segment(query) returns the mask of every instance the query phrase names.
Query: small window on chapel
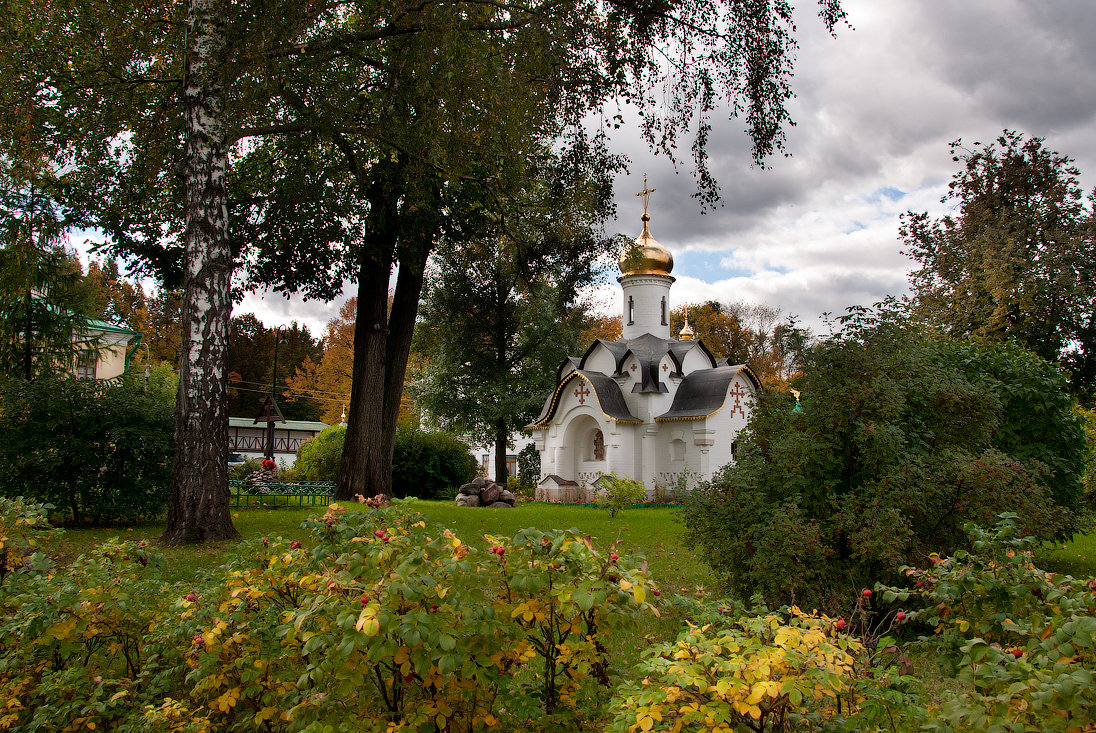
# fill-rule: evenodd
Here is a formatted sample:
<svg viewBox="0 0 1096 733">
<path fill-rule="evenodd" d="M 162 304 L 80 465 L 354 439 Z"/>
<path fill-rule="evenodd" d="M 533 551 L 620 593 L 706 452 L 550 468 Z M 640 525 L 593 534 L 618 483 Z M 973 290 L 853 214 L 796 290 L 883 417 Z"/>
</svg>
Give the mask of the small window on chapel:
<svg viewBox="0 0 1096 733">
<path fill-rule="evenodd" d="M 667 318 L 666 299 L 664 296 L 661 300 L 661 325 L 668 325 Z"/>
<path fill-rule="evenodd" d="M 629 295 L 628 302 L 627 314 L 628 316 L 627 321 L 627 325 L 634 325 L 634 302 L 633 298 Z"/>
<path fill-rule="evenodd" d="M 605 459 L 605 447 L 603 434 L 601 430 L 596 430 L 593 436 L 593 459 L 596 461 L 600 461 Z"/>
<path fill-rule="evenodd" d="M 731 447 L 731 460 L 736 462 L 737 458 L 737 442 L 732 440 Z"/>
</svg>

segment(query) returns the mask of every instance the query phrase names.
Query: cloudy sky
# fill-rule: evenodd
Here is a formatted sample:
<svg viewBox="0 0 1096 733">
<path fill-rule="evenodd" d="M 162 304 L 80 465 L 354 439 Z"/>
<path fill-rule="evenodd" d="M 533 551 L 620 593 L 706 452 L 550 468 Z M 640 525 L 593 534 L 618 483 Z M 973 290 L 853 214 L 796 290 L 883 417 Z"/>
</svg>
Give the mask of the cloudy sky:
<svg viewBox="0 0 1096 733">
<path fill-rule="evenodd" d="M 907 210 L 945 213 L 940 200 L 958 164 L 951 161 L 948 143 L 960 138 L 967 144 L 994 139 L 1005 127 L 1047 139 L 1047 147 L 1075 158 L 1086 190 L 1096 185 L 1096 12 L 1093 0 L 845 0 L 850 25 L 831 38 L 816 19 L 814 2 L 802 0 L 798 22 L 800 46 L 793 85 L 797 95 L 791 107 L 796 126 L 787 132 L 787 158 L 774 158 L 766 170 L 751 167 L 748 142 L 739 121 L 723 119 L 712 138 L 712 164 L 722 188 L 723 206 L 704 215 L 692 194 L 696 189 L 687 160 L 677 170 L 661 156 L 651 156 L 633 134 L 621 134 L 614 143 L 631 158 L 630 172 L 616 181 L 618 217 L 608 230 L 638 236 L 642 203 L 634 194 L 642 188 L 645 171 L 655 192 L 651 198 L 651 233 L 674 254 L 676 283 L 671 296 L 676 304 L 714 299 L 774 305 L 817 331 L 824 330 L 819 315 L 906 292 L 909 263 L 898 240 L 899 215 Z M 237 307 L 237 312 L 255 312 L 268 326 L 297 319 L 319 334 L 340 303 L 286 301 L 279 295 L 253 294 Z M 613 279 L 599 290 L 600 299 L 613 314 L 619 309 L 619 290 Z"/>
</svg>

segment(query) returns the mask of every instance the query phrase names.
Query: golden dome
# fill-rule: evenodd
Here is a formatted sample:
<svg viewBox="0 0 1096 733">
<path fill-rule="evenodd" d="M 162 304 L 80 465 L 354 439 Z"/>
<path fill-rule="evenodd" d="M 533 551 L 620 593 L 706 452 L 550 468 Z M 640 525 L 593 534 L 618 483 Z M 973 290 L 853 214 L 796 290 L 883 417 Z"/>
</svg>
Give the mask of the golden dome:
<svg viewBox="0 0 1096 733">
<path fill-rule="evenodd" d="M 648 224 L 650 217 L 645 212 L 642 217 L 643 225 L 643 231 L 632 246 L 627 249 L 620 259 L 618 264 L 623 275 L 669 275 L 673 267 L 673 258 L 671 253 L 650 235 Z"/>
<path fill-rule="evenodd" d="M 679 340 L 684 341 L 689 340 L 693 340 L 695 335 L 694 330 L 690 326 L 686 315 L 684 326 L 679 334 Z"/>
</svg>

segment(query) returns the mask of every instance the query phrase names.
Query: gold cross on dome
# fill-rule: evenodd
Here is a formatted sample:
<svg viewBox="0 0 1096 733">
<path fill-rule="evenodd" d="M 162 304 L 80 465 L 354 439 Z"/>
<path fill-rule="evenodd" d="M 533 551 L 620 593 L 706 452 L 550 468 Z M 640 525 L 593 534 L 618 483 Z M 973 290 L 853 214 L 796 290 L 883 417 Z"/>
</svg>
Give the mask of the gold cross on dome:
<svg viewBox="0 0 1096 733">
<path fill-rule="evenodd" d="M 643 198 L 644 210 L 644 214 L 647 215 L 649 197 L 651 193 L 655 192 L 658 189 L 652 188 L 648 188 L 647 174 L 644 174 L 644 190 L 636 194 L 637 197 L 642 196 Z"/>
</svg>

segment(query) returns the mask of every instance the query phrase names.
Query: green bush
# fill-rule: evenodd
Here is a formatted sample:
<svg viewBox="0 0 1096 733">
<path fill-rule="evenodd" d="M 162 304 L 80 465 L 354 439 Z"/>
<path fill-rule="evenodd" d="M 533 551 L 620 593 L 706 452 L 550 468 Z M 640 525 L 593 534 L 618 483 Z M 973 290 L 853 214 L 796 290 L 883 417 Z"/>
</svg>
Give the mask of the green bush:
<svg viewBox="0 0 1096 733">
<path fill-rule="evenodd" d="M 75 730 L 247 732 L 258 730 L 361 731 L 578 730 L 592 711 L 579 706 L 623 671 L 610 668 L 609 638 L 654 610 L 646 598 L 655 594 L 641 558 L 600 551 L 573 531 L 523 530 L 511 538 L 494 537 L 489 551 L 469 547 L 449 531 L 398 505 L 351 512 L 333 504 L 322 517 L 307 520 L 311 540 L 255 539 L 241 545 L 234 560 L 187 586 L 166 586 L 157 575 L 161 560 L 140 543 L 111 541 L 50 574 L 21 566 L 5 580 L 0 606 L 0 730 L 56 730 L 60 721 Z M 0 527 L 12 526 L 35 513 L 0 505 Z"/>
<path fill-rule="evenodd" d="M 541 477 L 541 466 L 540 453 L 536 448 L 535 444 L 531 443 L 520 450 L 517 457 L 518 471 L 518 477 L 525 488 L 534 490 Z"/>
<path fill-rule="evenodd" d="M 397 431 L 393 460 L 393 494 L 397 497 L 412 496 L 425 499 L 441 498 L 475 477 L 478 464 L 463 441 L 452 433 L 438 432 L 427 432 L 401 426 Z"/>
<path fill-rule="evenodd" d="M 626 507 L 644 502 L 646 495 L 646 490 L 643 483 L 632 478 L 619 476 L 614 473 L 602 475 L 597 481 L 599 489 L 594 502 L 608 508 L 611 517 L 615 517 L 616 513 Z"/>
<path fill-rule="evenodd" d="M 441 432 L 426 432 L 401 425 L 397 431 L 393 459 L 393 492 L 396 497 L 414 496 L 425 499 L 452 498 L 460 486 L 475 477 L 478 464 L 470 453 L 467 445 L 453 434 Z M 307 481 L 334 480 L 341 457 L 346 428 L 334 425 L 301 446 L 295 468 L 297 479 Z"/>
<path fill-rule="evenodd" d="M 898 319 L 877 319 L 869 314 L 846 325 L 845 332 L 808 350 L 798 388 L 803 392 L 800 412 L 789 395 L 763 395 L 755 406 L 746 433 L 739 437 L 738 462 L 682 498 L 687 536 L 737 594 L 746 597 L 758 590 L 774 605 L 793 603 L 834 612 L 843 610 L 855 590 L 897 578 L 900 566 L 914 564 L 933 551 L 947 553 L 968 546 L 967 522 L 991 522 L 1001 511 L 1014 511 L 1023 518 L 1023 532 L 1043 538 L 1060 537 L 1077 529 L 1082 521 L 1079 503 L 1085 442 L 1062 377 L 1053 366 L 1015 346 L 931 340 Z"/>
<path fill-rule="evenodd" d="M 895 720 L 905 723 L 905 730 L 915 730 L 924 711 L 904 689 L 910 682 L 887 674 L 876 675 L 865 663 L 865 651 L 857 639 L 840 630 L 840 620 L 813 613 L 808 614 L 795 608 L 719 620 L 700 627 L 691 624 L 673 644 L 656 645 L 645 652 L 636 681 L 628 680 L 618 687 L 613 702 L 615 718 L 607 730 L 616 733 L 639 731 L 745 731 L 770 732 L 798 730 L 895 730 Z"/>
<path fill-rule="evenodd" d="M 132 521 L 160 516 L 165 510 L 174 447 L 172 407 L 159 398 L 128 386 L 116 386 L 96 381 L 42 376 L 30 382 L 11 378 L 0 382 L 0 484 L 0 494 L 51 504 L 61 519 L 79 524 L 113 521 Z"/>
<path fill-rule="evenodd" d="M 228 467 L 228 476 L 229 480 L 243 480 L 260 471 L 263 459 L 261 458 L 246 458 L 243 463 Z"/>
<path fill-rule="evenodd" d="M 295 469 L 298 480 L 307 481 L 334 481 L 341 458 L 346 431 L 345 427 L 336 425 L 325 429 L 311 439 L 303 443 L 298 450 Z"/>
<path fill-rule="evenodd" d="M 935 718 L 925 730 L 1072 730 L 1081 721 L 1091 721 L 1096 704 L 1096 688 L 1092 685 L 1096 664 L 1096 579 L 1079 579 L 1043 571 L 1034 565 L 1032 552 L 1038 543 L 1033 537 L 1021 537 L 1016 515 L 1005 513 L 992 531 L 972 527 L 972 551 L 959 551 L 950 557 L 932 556 L 927 568 L 904 568 L 910 588 L 881 588 L 883 599 L 918 608 L 909 618 L 933 632 L 923 641 L 940 655 L 941 664 L 969 686 L 959 694 L 946 694 Z"/>
</svg>

